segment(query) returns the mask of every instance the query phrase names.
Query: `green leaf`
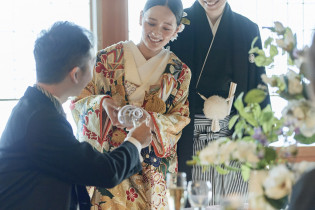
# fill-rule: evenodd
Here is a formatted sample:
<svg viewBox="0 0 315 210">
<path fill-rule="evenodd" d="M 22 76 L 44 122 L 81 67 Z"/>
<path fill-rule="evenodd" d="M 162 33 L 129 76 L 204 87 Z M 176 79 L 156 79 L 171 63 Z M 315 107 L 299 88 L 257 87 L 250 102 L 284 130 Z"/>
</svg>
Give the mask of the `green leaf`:
<svg viewBox="0 0 315 210">
<path fill-rule="evenodd" d="M 272 161 L 276 160 L 277 156 L 277 153 L 275 149 L 271 147 L 264 147 L 265 152 L 265 156 L 264 159 L 265 159 L 267 163 L 271 163 Z"/>
<path fill-rule="evenodd" d="M 181 20 L 181 23 L 185 25 L 190 25 L 190 20 L 185 17 L 184 16 Z"/>
<path fill-rule="evenodd" d="M 264 43 L 264 48 L 266 48 L 272 43 L 274 39 L 272 37 L 268 37 L 267 41 L 266 39 Z"/>
<path fill-rule="evenodd" d="M 263 112 L 272 112 L 272 109 L 270 104 L 268 104 L 263 110 Z"/>
<path fill-rule="evenodd" d="M 234 125 L 237 121 L 239 119 L 239 115 L 235 115 L 230 119 L 229 124 L 229 129 L 231 130 L 232 129 Z"/>
<path fill-rule="evenodd" d="M 241 172 L 243 179 L 245 182 L 249 180 L 250 175 L 250 171 L 251 171 L 249 167 L 250 166 L 244 165 L 242 165 L 241 168 Z"/>
<path fill-rule="evenodd" d="M 218 173 L 224 175 L 229 173 L 229 170 L 227 170 L 218 165 L 215 166 L 215 167 Z"/>
<path fill-rule="evenodd" d="M 270 47 L 270 57 L 273 57 L 277 55 L 278 54 L 278 50 L 276 46 L 272 45 Z"/>
<path fill-rule="evenodd" d="M 115 196 L 109 191 L 105 188 L 97 188 L 97 189 L 101 194 L 103 196 L 107 196 L 111 199 Z"/>
<path fill-rule="evenodd" d="M 241 168 L 234 167 L 225 165 L 226 169 L 230 171 L 241 171 Z"/>
<path fill-rule="evenodd" d="M 260 56 L 264 56 L 266 59 L 266 56 L 264 50 L 260 49 L 257 51 L 257 54 Z"/>
<path fill-rule="evenodd" d="M 234 107 L 240 112 L 242 112 L 244 109 L 244 105 L 242 99 L 244 93 L 243 92 L 241 93 L 240 94 L 237 98 L 234 103 Z"/>
<path fill-rule="evenodd" d="M 259 55 L 255 57 L 255 64 L 259 67 L 265 66 L 266 57 L 263 55 Z"/>
<path fill-rule="evenodd" d="M 246 137 L 242 138 L 243 141 L 254 142 L 255 140 L 250 136 L 244 136 Z"/>
<path fill-rule="evenodd" d="M 270 57 L 267 57 L 265 61 L 264 66 L 268 66 L 275 61 L 274 60 L 274 59 Z"/>
<path fill-rule="evenodd" d="M 195 160 L 187 160 L 186 163 L 188 166 L 192 166 L 197 164 L 197 161 Z"/>
<path fill-rule="evenodd" d="M 253 47 L 255 48 L 251 48 L 248 53 L 251 54 L 257 53 L 260 49 L 257 47 Z"/>
<path fill-rule="evenodd" d="M 297 134 L 299 135 L 295 135 L 294 137 L 299 143 L 306 144 L 311 144 L 315 142 L 315 133 L 314 135 L 310 137 L 306 137 L 301 134 Z"/>
<path fill-rule="evenodd" d="M 260 89 L 251 89 L 246 95 L 244 99 L 245 102 L 249 104 L 250 103 L 260 103 L 265 100 L 266 96 L 266 95 L 265 91 L 264 91 Z"/>
<path fill-rule="evenodd" d="M 271 122 L 272 124 L 271 120 L 273 117 L 273 113 L 271 112 L 267 112 L 265 111 L 264 113 L 263 111 L 260 119 L 261 123 L 266 123 L 264 122 L 270 123 Z"/>
<path fill-rule="evenodd" d="M 251 48 L 254 48 L 254 46 L 257 40 L 258 40 L 258 36 L 256 36 L 253 40 L 251 44 Z"/>
<path fill-rule="evenodd" d="M 261 113 L 261 108 L 259 104 L 255 103 L 253 104 L 252 105 L 252 110 L 254 117 L 258 119 L 260 117 Z"/>
<path fill-rule="evenodd" d="M 268 202 L 268 203 L 276 209 L 285 209 L 285 208 L 288 203 L 288 196 L 286 196 L 280 199 L 272 199 L 268 197 L 265 194 L 264 197 Z"/>
</svg>

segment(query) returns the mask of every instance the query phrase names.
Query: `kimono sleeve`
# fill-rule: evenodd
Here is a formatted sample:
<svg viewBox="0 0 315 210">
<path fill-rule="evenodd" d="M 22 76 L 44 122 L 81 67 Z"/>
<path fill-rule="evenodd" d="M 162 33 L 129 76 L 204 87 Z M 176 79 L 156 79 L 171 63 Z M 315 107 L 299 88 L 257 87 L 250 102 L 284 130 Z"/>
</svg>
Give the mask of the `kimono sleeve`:
<svg viewBox="0 0 315 210">
<path fill-rule="evenodd" d="M 93 145 L 97 150 L 102 151 L 102 144 L 104 141 L 103 137 L 106 129 L 108 129 L 110 125 L 110 120 L 106 117 L 106 112 L 103 108 L 102 104 L 104 99 L 111 96 L 104 94 L 104 85 L 98 81 L 102 80 L 101 75 L 97 73 L 97 69 L 100 65 L 104 67 L 104 63 L 97 61 L 93 74 L 93 78 L 91 82 L 83 89 L 80 95 L 72 101 L 71 106 L 72 114 L 75 122 L 77 126 L 77 137 L 79 141 L 87 141 Z"/>
<path fill-rule="evenodd" d="M 163 91 L 166 92 L 170 87 L 174 87 L 171 93 L 166 101 L 167 106 L 168 106 L 166 114 L 154 113 L 150 113 L 154 124 L 154 135 L 152 143 L 155 151 L 155 154 L 159 157 L 167 157 L 173 154 L 176 150 L 176 145 L 182 133 L 183 128 L 190 122 L 189 113 L 188 91 L 191 77 L 191 73 L 189 68 L 184 64 L 181 72 L 177 80 L 174 77 L 165 75 L 162 79 L 162 83 Z M 170 102 L 168 105 L 168 101 Z"/>
</svg>

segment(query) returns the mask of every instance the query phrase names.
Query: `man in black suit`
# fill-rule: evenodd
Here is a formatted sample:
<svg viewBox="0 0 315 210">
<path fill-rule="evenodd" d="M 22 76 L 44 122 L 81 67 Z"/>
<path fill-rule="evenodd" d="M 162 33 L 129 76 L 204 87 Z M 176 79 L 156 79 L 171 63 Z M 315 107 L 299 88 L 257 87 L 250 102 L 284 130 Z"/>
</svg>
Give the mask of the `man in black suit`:
<svg viewBox="0 0 315 210">
<path fill-rule="evenodd" d="M 25 93 L 13 110 L 0 140 L 0 209 L 21 210 L 48 210 L 77 209 L 77 204 L 82 209 L 90 209 L 90 200 L 84 185 L 111 188 L 142 169 L 139 155 L 141 148 L 148 146 L 151 142 L 149 130 L 145 123 L 130 131 L 128 137 L 120 147 L 110 153 L 102 154 L 96 151 L 87 143 L 79 143 L 74 136 L 70 125 L 66 118 L 61 104 L 65 102 L 69 96 L 74 96 L 79 94 L 92 78 L 92 71 L 95 60 L 90 32 L 74 24 L 67 22 L 59 22 L 54 24 L 49 31 L 45 31 L 36 41 L 34 51 L 36 65 L 37 83 L 32 87 L 28 87 Z"/>
</svg>

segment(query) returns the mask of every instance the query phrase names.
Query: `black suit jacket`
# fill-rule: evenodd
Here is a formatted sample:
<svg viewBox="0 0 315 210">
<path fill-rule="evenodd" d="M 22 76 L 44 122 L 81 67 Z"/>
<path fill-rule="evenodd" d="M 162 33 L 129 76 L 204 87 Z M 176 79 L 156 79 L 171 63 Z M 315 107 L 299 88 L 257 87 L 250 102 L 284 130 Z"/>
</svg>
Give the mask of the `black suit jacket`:
<svg viewBox="0 0 315 210">
<path fill-rule="evenodd" d="M 131 142 L 125 142 L 118 148 L 111 153 L 103 154 L 96 151 L 87 143 L 79 143 L 74 136 L 71 126 L 68 122 L 62 115 L 58 113 L 53 104 L 47 97 L 35 88 L 29 87 L 12 112 L 0 141 L 0 209 L 21 210 L 35 210 L 52 210 L 75 209 L 78 201 L 82 209 L 90 209 L 89 197 L 84 186 L 86 185 L 110 188 L 115 186 L 125 179 L 138 172 L 142 169 L 137 148 Z"/>
<path fill-rule="evenodd" d="M 184 31 L 178 34 L 177 40 L 170 43 L 170 50 L 174 52 L 180 59 L 190 67 L 192 74 L 189 95 L 190 111 L 191 123 L 184 128 L 182 137 L 179 141 L 177 150 L 178 154 L 179 167 L 179 171 L 186 171 L 190 180 L 191 174 L 191 168 L 186 165 L 186 161 L 191 159 L 193 144 L 193 129 L 194 115 L 203 113 L 203 108 L 204 100 L 196 93 L 197 91 L 208 98 L 213 95 L 218 95 L 224 98 L 228 98 L 229 89 L 231 81 L 237 83 L 237 87 L 235 95 L 236 97 L 242 92 L 246 92 L 254 88 L 263 83 L 260 76 L 265 73 L 265 69 L 257 66 L 253 63 L 249 62 L 249 52 L 252 41 L 257 35 L 260 39 L 259 29 L 257 25 L 245 17 L 232 11 L 227 2 L 207 60 L 199 83 L 196 90 L 196 84 L 206 57 L 213 35 L 205 11 L 197 0 L 190 8 L 185 9 L 190 25 L 186 25 Z M 271 101 L 268 96 L 262 105 L 263 107 Z M 259 38 L 255 45 L 261 48 L 261 41 Z"/>
<path fill-rule="evenodd" d="M 315 180 L 314 182 L 315 176 L 315 169 L 312 170 L 304 174 L 296 184 L 294 185 L 289 205 L 289 210 L 315 210 Z"/>
</svg>

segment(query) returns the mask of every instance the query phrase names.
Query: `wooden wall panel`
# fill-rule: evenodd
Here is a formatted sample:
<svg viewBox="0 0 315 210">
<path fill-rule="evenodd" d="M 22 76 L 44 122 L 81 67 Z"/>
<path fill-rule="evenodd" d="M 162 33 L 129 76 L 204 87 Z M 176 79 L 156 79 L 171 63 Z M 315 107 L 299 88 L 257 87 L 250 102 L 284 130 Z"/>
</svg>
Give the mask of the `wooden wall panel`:
<svg viewBox="0 0 315 210">
<path fill-rule="evenodd" d="M 97 29 L 93 30 L 93 31 L 97 30 L 96 35 L 97 33 L 98 50 L 102 49 L 115 43 L 122 41 L 128 40 L 128 0 L 92 0 L 92 4 L 96 4 L 96 10 L 97 14 L 93 17 L 97 19 Z"/>
</svg>

